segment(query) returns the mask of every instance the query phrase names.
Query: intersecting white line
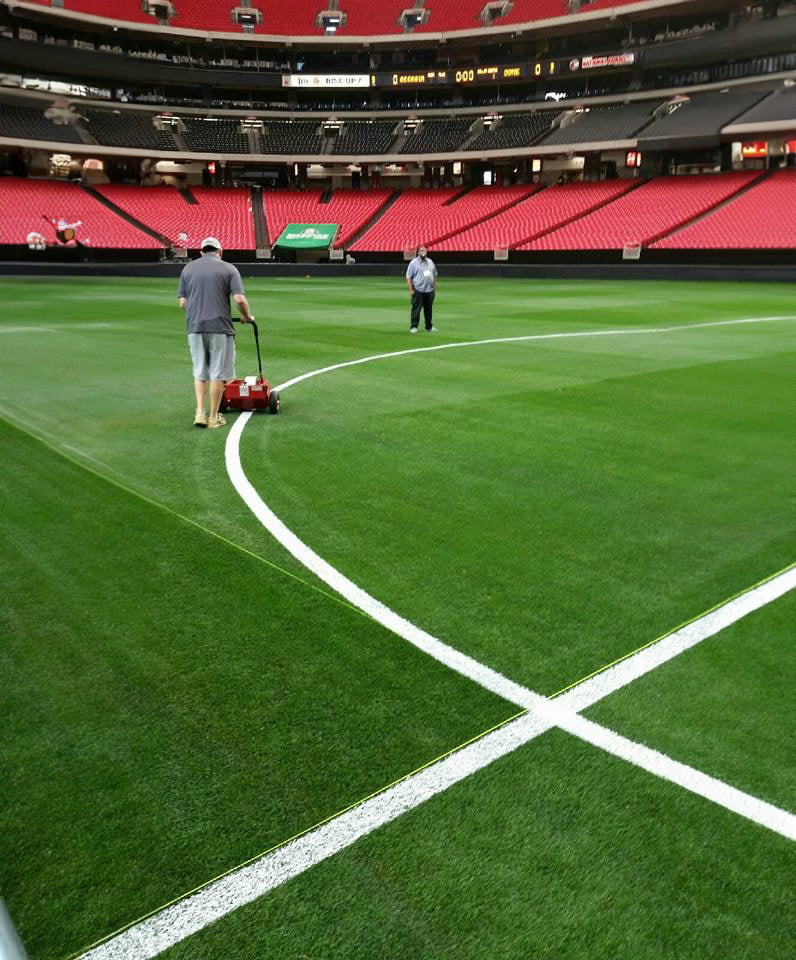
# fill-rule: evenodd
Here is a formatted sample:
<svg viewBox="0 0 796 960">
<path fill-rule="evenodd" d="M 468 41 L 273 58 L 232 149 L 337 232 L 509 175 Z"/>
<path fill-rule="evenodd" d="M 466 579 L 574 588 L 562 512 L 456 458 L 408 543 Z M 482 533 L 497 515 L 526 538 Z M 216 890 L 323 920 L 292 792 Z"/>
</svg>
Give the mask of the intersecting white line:
<svg viewBox="0 0 796 960">
<path fill-rule="evenodd" d="M 588 691 L 584 699 L 590 706 L 599 700 L 592 678 L 553 701 L 520 687 L 532 706 L 527 713 L 357 805 L 285 845 L 224 876 L 119 933 L 83 954 L 78 960 L 151 960 L 161 953 L 346 848 L 381 827 L 555 727 L 703 797 L 788 838 L 796 840 L 796 817 L 578 715 L 571 706 L 579 701 L 581 687 Z M 756 603 L 739 604 L 734 600 L 688 626 L 694 644 L 796 586 L 796 566 L 753 589 L 738 601 L 754 594 Z M 680 630 L 621 663 L 625 684 L 652 668 L 686 650 Z M 615 675 L 604 695 L 620 688 Z M 637 671 L 627 668 L 636 661 L 647 669 Z M 734 609 L 732 621 L 724 611 L 726 607 Z M 655 659 L 648 655 L 657 649 Z"/>
<path fill-rule="evenodd" d="M 181 900 L 121 932 L 82 955 L 81 960 L 148 960 L 299 874 L 545 732 L 554 726 L 789 838 L 796 839 L 796 817 L 582 717 L 577 713 L 796 586 L 796 565 L 788 569 L 551 701 L 516 683 L 428 634 L 380 603 L 322 559 L 285 526 L 267 506 L 245 476 L 240 461 L 240 436 L 251 415 L 242 413 L 229 433 L 226 448 L 227 471 L 239 494 L 272 535 L 318 577 L 381 624 L 441 662 L 511 702 L 524 707 L 528 713 L 411 776 L 274 851 L 210 883 Z M 782 318 L 778 317 L 629 331 L 597 331 L 478 341 L 482 344 L 575 336 L 662 332 Z M 476 344 L 471 343 L 442 345 L 365 358 L 313 371 L 282 384 L 279 390 L 321 373 L 382 358 Z"/>
</svg>

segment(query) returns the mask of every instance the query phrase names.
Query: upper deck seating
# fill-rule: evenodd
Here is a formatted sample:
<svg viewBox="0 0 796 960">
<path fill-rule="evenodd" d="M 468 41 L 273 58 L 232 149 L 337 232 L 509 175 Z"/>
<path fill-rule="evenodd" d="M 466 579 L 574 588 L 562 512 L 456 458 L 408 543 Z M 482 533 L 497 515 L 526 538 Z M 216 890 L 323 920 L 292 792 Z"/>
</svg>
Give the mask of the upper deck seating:
<svg viewBox="0 0 796 960">
<path fill-rule="evenodd" d="M 769 123 L 774 122 L 787 122 L 792 123 L 796 115 L 796 88 L 790 87 L 781 87 L 766 96 L 748 110 L 738 116 L 728 125 L 732 128 L 736 125 Z"/>
<path fill-rule="evenodd" d="M 339 9 L 346 14 L 346 22 L 338 31 L 343 35 L 366 36 L 395 35 L 405 32 L 399 21 L 402 11 L 413 6 L 406 0 L 339 0 Z M 317 14 L 328 7 L 320 0 L 294 0 L 287 4 L 280 0 L 252 0 L 250 5 L 262 11 L 263 22 L 254 28 L 255 32 L 288 36 L 314 36 L 323 30 L 316 22 Z M 169 24 L 175 29 L 241 33 L 241 27 L 232 20 L 231 12 L 239 4 L 232 0 L 172 0 L 176 11 Z M 427 22 L 413 29 L 419 33 L 486 29 L 479 16 L 487 0 L 424 0 L 430 15 Z M 63 0 L 63 9 L 117 21 L 154 24 L 156 19 L 141 9 L 140 0 Z M 508 14 L 493 21 L 498 26 L 572 16 L 567 0 L 515 0 Z M 639 2 L 639 0 L 594 0 L 582 7 L 580 13 L 605 10 Z M 49 7 L 51 0 L 28 0 Z"/>
<path fill-rule="evenodd" d="M 466 146 L 468 151 L 521 148 L 538 141 L 549 129 L 556 115 L 555 111 L 550 110 L 527 114 L 505 114 L 496 126 L 482 131 Z"/>
<path fill-rule="evenodd" d="M 38 108 L 0 103 L 0 137 L 44 141 L 56 143 L 78 143 L 82 142 L 74 126 L 70 124 L 55 124 L 44 116 L 44 107 Z"/>
<path fill-rule="evenodd" d="M 153 125 L 153 116 L 129 111 L 123 112 L 106 110 L 86 109 L 82 111 L 88 122 L 88 132 L 102 145 L 171 151 L 177 150 L 177 146 L 169 130 L 158 130 Z"/>
<path fill-rule="evenodd" d="M 276 120 L 270 119 L 265 122 L 265 126 L 260 136 L 261 152 L 265 154 L 280 154 L 313 155 L 320 154 L 322 145 L 322 135 L 320 131 L 320 124 L 318 120 Z"/>
<path fill-rule="evenodd" d="M 630 140 L 652 119 L 652 113 L 659 105 L 661 101 L 641 101 L 610 107 L 596 107 L 576 113 L 571 122 L 559 127 L 541 141 L 544 145 L 588 143 Z"/>
<path fill-rule="evenodd" d="M 371 121 L 354 120 L 346 121 L 341 132 L 335 140 L 331 152 L 336 155 L 350 155 L 359 156 L 389 153 L 390 149 L 396 138 L 395 130 L 396 126 L 395 121 Z"/>
<path fill-rule="evenodd" d="M 465 117 L 445 120 L 435 119 L 426 120 L 415 132 L 409 135 L 398 151 L 402 154 L 413 154 L 426 155 L 456 151 L 461 148 L 468 136 L 469 130 L 473 123 L 473 119 Z"/>
<path fill-rule="evenodd" d="M 226 118 L 213 120 L 190 117 L 183 117 L 185 128 L 183 134 L 183 138 L 189 150 L 199 152 L 218 154 L 248 154 L 249 150 L 247 135 L 240 130 L 240 120 Z"/>
<path fill-rule="evenodd" d="M 749 110 L 766 95 L 766 91 L 757 90 L 753 91 L 733 90 L 727 92 L 695 94 L 691 97 L 672 102 L 667 113 L 652 122 L 640 133 L 638 140 L 640 149 L 655 149 L 660 147 L 662 141 L 668 141 L 680 138 L 687 139 L 691 145 L 702 142 L 709 144 L 718 143 L 721 128 Z"/>
</svg>

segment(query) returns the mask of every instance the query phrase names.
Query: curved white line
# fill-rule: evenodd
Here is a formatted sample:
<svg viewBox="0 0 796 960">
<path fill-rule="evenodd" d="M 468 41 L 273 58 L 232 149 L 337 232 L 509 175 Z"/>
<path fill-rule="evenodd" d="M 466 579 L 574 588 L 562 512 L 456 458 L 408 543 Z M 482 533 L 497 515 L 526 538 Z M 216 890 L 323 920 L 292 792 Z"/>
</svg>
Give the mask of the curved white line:
<svg viewBox="0 0 796 960">
<path fill-rule="evenodd" d="M 462 341 L 409 349 L 373 355 L 316 369 L 288 380 L 274 388 L 281 391 L 313 377 L 348 367 L 359 365 L 377 360 L 389 359 L 419 353 L 431 352 L 449 349 L 506 343 L 591 337 L 657 334 L 702 328 L 796 319 L 795 315 L 777 316 L 706 322 L 668 327 L 617 329 L 566 332 L 486 339 L 474 341 Z"/>
<path fill-rule="evenodd" d="M 347 847 L 355 841 L 556 726 L 589 743 L 791 839 L 796 839 L 795 816 L 579 716 L 580 711 L 740 618 L 796 587 L 796 566 L 785 571 L 590 680 L 586 680 L 553 702 L 515 683 L 434 638 L 391 611 L 337 571 L 299 540 L 264 503 L 243 473 L 239 453 L 240 435 L 251 414 L 239 416 L 226 441 L 226 459 L 229 475 L 243 499 L 273 536 L 320 578 L 369 615 L 428 654 L 530 712 L 401 781 L 293 841 L 215 881 L 90 949 L 79 960 L 151 960 L 163 951 Z M 281 389 L 323 372 L 394 356 L 475 343 L 441 345 L 364 358 L 314 371 L 282 384 Z M 513 339 L 548 339 L 544 336 L 485 341 L 479 343 L 509 342 Z"/>
<path fill-rule="evenodd" d="M 400 616 L 370 595 L 329 564 L 294 534 L 273 512 L 264 502 L 247 478 L 240 463 L 239 439 L 243 429 L 251 416 L 251 412 L 240 415 L 231 430 L 226 443 L 226 462 L 228 474 L 237 492 L 267 530 L 295 557 L 309 570 L 352 604 L 391 631 L 446 665 L 506 699 L 527 709 L 540 706 L 544 699 L 466 655 L 445 644 Z"/>
<path fill-rule="evenodd" d="M 406 620 L 367 593 L 324 560 L 288 528 L 263 501 L 246 476 L 240 461 L 240 437 L 252 413 L 244 413 L 238 417 L 227 438 L 225 449 L 226 466 L 231 482 L 243 500 L 268 531 L 300 562 L 340 595 L 391 631 L 446 665 L 513 703 L 528 709 L 539 708 L 546 700 L 476 660 L 449 646 Z M 311 378 L 338 370 L 375 361 L 428 352 L 485 345 L 588 337 L 642 335 L 675 332 L 693 329 L 795 319 L 794 315 L 748 318 L 662 327 L 563 332 L 448 343 L 372 355 L 323 367 L 292 378 L 273 388 L 282 391 Z"/>
</svg>

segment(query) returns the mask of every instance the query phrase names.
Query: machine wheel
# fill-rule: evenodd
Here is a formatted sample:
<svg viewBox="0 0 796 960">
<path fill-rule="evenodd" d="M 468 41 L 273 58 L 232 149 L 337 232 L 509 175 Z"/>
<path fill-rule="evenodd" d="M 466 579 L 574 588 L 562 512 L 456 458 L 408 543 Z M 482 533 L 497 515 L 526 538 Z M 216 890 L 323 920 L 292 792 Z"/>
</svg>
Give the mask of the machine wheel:
<svg viewBox="0 0 796 960">
<path fill-rule="evenodd" d="M 278 392 L 271 390 L 269 397 L 269 404 L 268 409 L 271 414 L 278 414 L 280 410 L 280 398 Z"/>
</svg>

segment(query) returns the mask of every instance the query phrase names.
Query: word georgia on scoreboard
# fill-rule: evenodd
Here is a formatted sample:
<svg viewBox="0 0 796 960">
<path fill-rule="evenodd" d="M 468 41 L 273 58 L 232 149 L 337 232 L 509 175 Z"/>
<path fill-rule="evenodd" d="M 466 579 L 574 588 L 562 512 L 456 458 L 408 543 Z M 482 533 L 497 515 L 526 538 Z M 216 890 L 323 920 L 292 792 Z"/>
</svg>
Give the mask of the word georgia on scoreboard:
<svg viewBox="0 0 796 960">
<path fill-rule="evenodd" d="M 563 74 L 574 74 L 583 70 L 606 69 L 625 69 L 637 63 L 638 59 L 635 52 L 626 52 L 621 54 L 601 56 L 588 56 L 572 58 L 544 59 L 521 63 L 494 65 L 452 67 L 440 70 L 411 69 L 400 72 L 382 72 L 371 75 L 371 86 L 389 87 L 448 85 L 491 84 L 506 82 L 516 82 L 557 77 Z"/>
</svg>

